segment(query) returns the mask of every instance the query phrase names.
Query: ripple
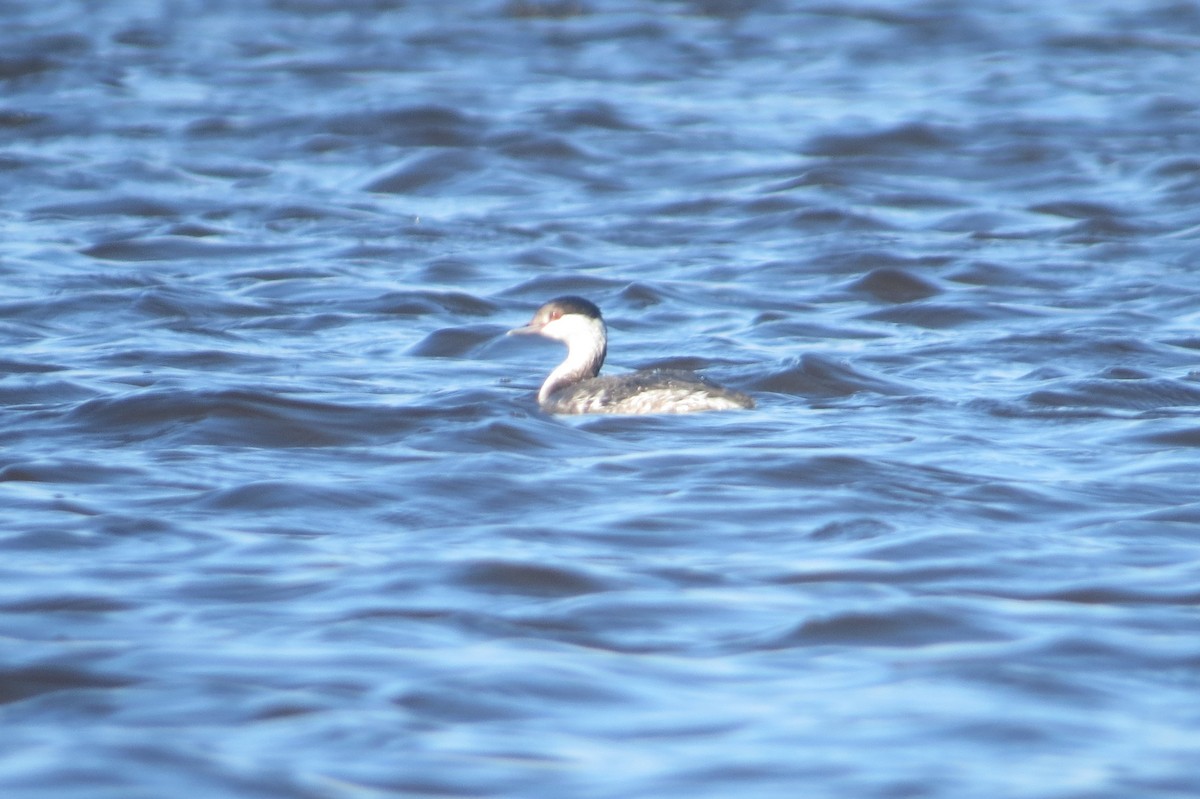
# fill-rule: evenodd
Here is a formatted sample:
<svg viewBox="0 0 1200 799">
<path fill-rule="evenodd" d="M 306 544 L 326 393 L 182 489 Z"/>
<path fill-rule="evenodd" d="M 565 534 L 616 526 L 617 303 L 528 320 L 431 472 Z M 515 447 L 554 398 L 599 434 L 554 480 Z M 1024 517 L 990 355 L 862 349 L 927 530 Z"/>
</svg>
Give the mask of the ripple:
<svg viewBox="0 0 1200 799">
<path fill-rule="evenodd" d="M 1004 640 L 1002 635 L 972 623 L 960 607 L 934 605 L 916 606 L 906 603 L 896 603 L 891 606 L 866 610 L 850 610 L 818 616 L 803 622 L 771 639 L 757 644 L 764 649 L 855 644 L 890 647 L 919 647 L 948 642 L 990 642 Z"/>
<path fill-rule="evenodd" d="M 622 108 L 609 102 L 596 100 L 561 105 L 557 104 L 547 107 L 544 111 L 544 115 L 550 125 L 560 131 L 571 131 L 594 128 L 615 131 L 626 131 L 639 130 L 638 126 L 628 120 Z"/>
<path fill-rule="evenodd" d="M 49 204 L 32 209 L 31 213 L 37 217 L 120 216 L 149 217 L 178 217 L 184 213 L 184 205 L 177 203 L 173 203 L 154 197 L 126 196 L 118 196 L 92 199 L 81 202 Z"/>
<path fill-rule="evenodd" d="M 102 595 L 56 594 L 6 603 L 0 606 L 6 613 L 30 613 L 34 614 L 53 613 L 73 613 L 98 614 L 133 610 L 137 607 L 135 603 L 124 601 L 111 596 Z"/>
<path fill-rule="evenodd" d="M 513 158 L 534 161 L 551 161 L 559 163 L 577 160 L 589 160 L 590 156 L 584 149 L 567 138 L 530 131 L 517 131 L 496 136 L 488 143 L 502 153 Z"/>
<path fill-rule="evenodd" d="M 1200 426 L 1195 426 L 1139 436 L 1139 440 L 1149 443 L 1172 447 L 1200 447 Z"/>
<path fill-rule="evenodd" d="M 22 385 L 0 385 L 0 407 L 16 408 L 21 406 L 30 407 L 51 407 L 82 400 L 95 396 L 95 390 L 75 382 L 67 380 L 39 380 Z"/>
<path fill-rule="evenodd" d="M 287 248 L 274 245 L 222 243 L 188 236 L 159 236 L 153 237 L 104 242 L 81 249 L 82 254 L 99 260 L 118 261 L 153 261 L 199 259 L 225 259 L 269 254 L 280 252 Z"/>
<path fill-rule="evenodd" d="M 424 412 L 393 409 L 348 406 L 243 390 L 195 391 L 175 389 L 154 389 L 113 397 L 96 397 L 77 406 L 67 416 L 68 421 L 85 433 L 125 441 L 164 439 L 180 443 L 273 448 L 348 446 L 378 439 L 379 436 L 396 436 L 420 427 L 426 420 Z"/>
<path fill-rule="evenodd" d="M 814 354 L 807 354 L 789 362 L 765 375 L 753 379 L 748 385 L 753 391 L 772 392 L 817 397 L 830 397 L 849 396 L 863 391 L 888 395 L 911 394 L 911 390 L 900 383 L 863 372 L 847 363 Z"/>
<path fill-rule="evenodd" d="M 479 351 L 482 345 L 493 340 L 504 333 L 504 328 L 493 325 L 475 325 L 437 330 L 427 336 L 409 350 L 408 354 L 421 357 L 465 357 Z"/>
<path fill-rule="evenodd" d="M 358 138 L 367 137 L 376 138 L 398 147 L 465 148 L 479 143 L 484 127 L 483 119 L 449 105 L 431 104 L 412 106 L 386 110 L 370 110 L 336 116 L 328 121 L 327 129 L 334 134 Z"/>
<path fill-rule="evenodd" d="M 943 292 L 935 283 L 905 270 L 885 267 L 874 270 L 850 284 L 851 289 L 864 292 L 876 299 L 894 303 L 904 303 L 929 298 Z"/>
<path fill-rule="evenodd" d="M 880 322 L 909 325 L 931 329 L 941 329 L 967 326 L 984 322 L 991 322 L 1025 314 L 1026 312 L 998 305 L 986 306 L 926 302 L 919 304 L 898 306 L 870 312 L 862 315 L 863 319 Z"/>
<path fill-rule="evenodd" d="M 892 156 L 911 151 L 939 151 L 955 145 L 961 136 L 958 132 L 950 128 L 922 123 L 904 123 L 891 128 L 861 133 L 827 133 L 810 138 L 803 148 L 806 155 L 830 157 Z"/>
<path fill-rule="evenodd" d="M 144 476 L 140 471 L 131 468 L 97 463 L 86 460 L 57 458 L 34 461 L 21 461 L 7 464 L 0 469 L 0 481 L 17 481 L 60 484 L 83 483 L 101 483 Z"/>
<path fill-rule="evenodd" d="M 1026 401 L 1037 406 L 1064 407 L 1105 408 L 1128 410 L 1146 410 L 1158 408 L 1200 405 L 1200 385 L 1173 379 L 1156 378 L 1152 379 L 1117 379 L 1069 381 L 1058 387 L 1039 390 L 1027 395 Z"/>
<path fill-rule="evenodd" d="M 449 149 L 444 151 L 421 154 L 410 158 L 398 167 L 392 168 L 383 174 L 370 179 L 362 188 L 367 191 L 391 194 L 434 194 L 464 190 L 464 183 L 475 183 L 487 170 L 486 162 L 478 156 L 455 149 Z"/>
<path fill-rule="evenodd" d="M 574 596 L 610 590 L 616 585 L 610 580 L 602 579 L 579 569 L 568 567 L 493 560 L 482 560 L 463 565 L 456 576 L 457 580 L 472 589 L 489 593 L 516 594 L 526 596 L 557 597 Z"/>
<path fill-rule="evenodd" d="M 5 705 L 48 694 L 66 691 L 99 690 L 123 688 L 135 684 L 134 680 L 85 669 L 47 664 L 24 667 L 12 667 L 0 669 L 0 705 Z"/>
<path fill-rule="evenodd" d="M 369 500 L 360 486 L 339 487 L 296 481 L 257 481 L 229 488 L 207 492 L 198 498 L 196 504 L 207 509 L 225 511 L 263 511 L 276 509 L 315 508 L 351 508 L 360 507 Z"/>
</svg>

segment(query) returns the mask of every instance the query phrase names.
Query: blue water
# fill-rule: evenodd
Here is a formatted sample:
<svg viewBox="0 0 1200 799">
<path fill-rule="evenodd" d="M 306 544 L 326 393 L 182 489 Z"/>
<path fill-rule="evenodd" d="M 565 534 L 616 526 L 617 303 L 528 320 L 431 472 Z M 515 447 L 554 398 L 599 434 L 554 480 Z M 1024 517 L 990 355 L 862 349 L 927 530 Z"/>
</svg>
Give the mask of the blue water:
<svg viewBox="0 0 1200 799">
<path fill-rule="evenodd" d="M 5 3 L 0 22 L 0 794 L 17 799 L 207 797 L 873 797 L 1119 799 L 1200 795 L 1200 271 L 1200 10 L 1176 2 L 670 2 L 295 0 Z M 562 353 L 555 343 L 503 337 L 549 298 L 570 292 L 598 302 L 610 324 L 609 368 L 691 368 L 756 397 L 755 411 L 691 416 L 559 418 L 538 411 L 535 390 Z"/>
</svg>

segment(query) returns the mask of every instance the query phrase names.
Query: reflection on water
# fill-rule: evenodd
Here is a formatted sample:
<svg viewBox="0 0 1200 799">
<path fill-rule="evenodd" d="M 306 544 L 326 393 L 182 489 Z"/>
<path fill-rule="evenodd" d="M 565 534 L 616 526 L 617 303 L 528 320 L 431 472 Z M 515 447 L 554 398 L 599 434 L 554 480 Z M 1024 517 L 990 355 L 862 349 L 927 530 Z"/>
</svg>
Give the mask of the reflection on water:
<svg viewBox="0 0 1200 799">
<path fill-rule="evenodd" d="M 9 643 L 0 662 L 0 786 L 11 796 L 267 796 L 717 796 L 742 795 L 1183 797 L 1195 794 L 1197 577 L 1200 297 L 1194 268 L 1200 176 L 1194 84 L 1200 16 L 1179 5 L 1080 4 L 979 8 L 966 3 L 795 8 L 786 3 L 471 3 L 450 8 L 383 2 L 9 4 L 0 34 L 0 170 L 5 248 L 0 255 L 0 633 Z M 502 336 L 550 296 L 589 296 L 607 311 L 611 368 L 688 367 L 756 396 L 752 414 L 557 419 L 538 412 L 533 394 L 556 352 Z"/>
</svg>

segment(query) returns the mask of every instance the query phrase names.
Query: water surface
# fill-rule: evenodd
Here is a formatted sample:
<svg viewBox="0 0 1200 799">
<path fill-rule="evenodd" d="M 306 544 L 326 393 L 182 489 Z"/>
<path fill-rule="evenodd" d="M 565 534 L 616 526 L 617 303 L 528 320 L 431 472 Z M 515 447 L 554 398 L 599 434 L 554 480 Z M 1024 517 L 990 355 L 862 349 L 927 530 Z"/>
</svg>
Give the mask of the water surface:
<svg viewBox="0 0 1200 799">
<path fill-rule="evenodd" d="M 0 342 L 0 788 L 12 797 L 561 797 L 1194 797 L 1200 735 L 1199 379 L 1200 13 L 1184 3 L 749 2 L 130 2 L 7 3 L 0 28 Z M 555 344 L 503 337 L 548 298 L 571 292 L 597 301 L 610 321 L 610 368 L 690 367 L 757 397 L 754 412 L 671 417 L 554 418 L 538 412 L 533 393 L 560 353 Z"/>
</svg>

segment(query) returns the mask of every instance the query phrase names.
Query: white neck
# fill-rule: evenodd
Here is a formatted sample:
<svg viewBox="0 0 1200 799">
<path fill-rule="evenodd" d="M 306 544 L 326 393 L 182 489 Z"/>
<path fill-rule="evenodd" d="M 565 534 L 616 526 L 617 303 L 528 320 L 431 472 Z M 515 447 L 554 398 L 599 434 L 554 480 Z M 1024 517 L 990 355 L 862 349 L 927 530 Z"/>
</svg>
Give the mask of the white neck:
<svg viewBox="0 0 1200 799">
<path fill-rule="evenodd" d="M 543 384 L 538 395 L 539 401 L 544 403 L 551 394 L 560 389 L 584 379 L 595 377 L 599 372 L 606 356 L 606 328 L 601 320 L 574 314 L 569 314 L 545 326 L 541 331 L 542 335 L 564 342 L 568 348 L 567 357 L 552 371 Z"/>
</svg>

